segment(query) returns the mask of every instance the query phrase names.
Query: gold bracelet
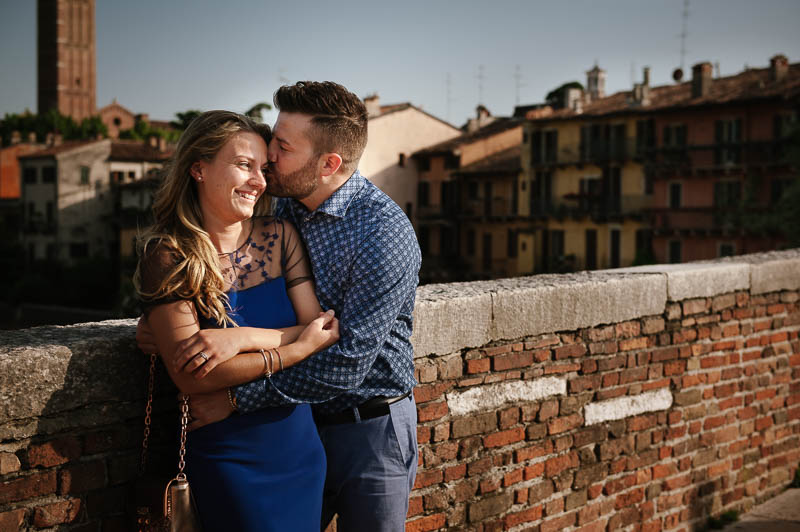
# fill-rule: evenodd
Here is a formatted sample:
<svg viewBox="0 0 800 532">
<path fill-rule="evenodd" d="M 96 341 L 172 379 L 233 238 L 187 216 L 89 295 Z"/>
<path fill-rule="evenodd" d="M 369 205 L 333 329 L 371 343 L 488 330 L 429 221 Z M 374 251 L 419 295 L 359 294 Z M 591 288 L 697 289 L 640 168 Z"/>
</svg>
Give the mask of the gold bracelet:
<svg viewBox="0 0 800 532">
<path fill-rule="evenodd" d="M 281 355 L 278 349 L 276 348 L 274 348 L 275 353 L 277 356 L 279 363 L 280 371 L 282 371 L 285 369 L 284 368 Z"/>
<path fill-rule="evenodd" d="M 264 363 L 264 375 L 268 378 L 270 378 L 272 374 L 271 368 L 271 364 L 268 364 L 267 357 L 265 353 L 264 349 L 259 350 L 262 356 Z"/>
<path fill-rule="evenodd" d="M 269 373 L 267 377 L 270 379 L 274 372 L 274 364 L 273 353 L 271 349 L 268 350 L 269 356 Z"/>
<path fill-rule="evenodd" d="M 238 410 L 238 405 L 236 397 L 232 390 L 232 388 L 228 388 L 227 390 L 227 394 L 230 404 L 234 410 Z"/>
</svg>

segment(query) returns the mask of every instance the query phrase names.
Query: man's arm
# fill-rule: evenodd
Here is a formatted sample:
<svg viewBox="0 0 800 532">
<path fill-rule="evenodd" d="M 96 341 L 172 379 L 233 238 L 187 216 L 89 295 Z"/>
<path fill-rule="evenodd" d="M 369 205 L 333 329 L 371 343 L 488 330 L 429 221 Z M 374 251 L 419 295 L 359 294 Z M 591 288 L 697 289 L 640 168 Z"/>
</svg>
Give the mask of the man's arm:
<svg viewBox="0 0 800 532">
<path fill-rule="evenodd" d="M 340 339 L 338 343 L 270 379 L 262 379 L 237 387 L 236 392 L 240 411 L 249 412 L 265 407 L 291 403 L 320 403 L 356 388 L 362 383 L 395 324 L 403 306 L 413 295 L 416 289 L 421 258 L 419 249 L 413 229 L 405 216 L 400 212 L 366 240 L 354 260 L 340 315 Z"/>
</svg>

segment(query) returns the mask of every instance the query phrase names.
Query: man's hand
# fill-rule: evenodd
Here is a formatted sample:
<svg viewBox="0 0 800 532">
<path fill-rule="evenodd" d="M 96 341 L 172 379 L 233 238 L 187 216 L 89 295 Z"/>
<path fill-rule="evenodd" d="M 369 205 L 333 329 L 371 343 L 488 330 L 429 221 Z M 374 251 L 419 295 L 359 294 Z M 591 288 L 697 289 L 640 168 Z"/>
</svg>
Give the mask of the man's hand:
<svg viewBox="0 0 800 532">
<path fill-rule="evenodd" d="M 189 396 L 189 409 L 191 421 L 188 426 L 188 430 L 191 431 L 212 423 L 224 420 L 232 414 L 234 410 L 228 398 L 227 390 L 218 391 L 206 394 L 193 394 Z"/>
<path fill-rule="evenodd" d="M 137 325 L 136 337 L 137 347 L 147 355 L 159 352 L 156 344 L 155 339 L 149 326 L 146 316 L 141 316 Z"/>
</svg>

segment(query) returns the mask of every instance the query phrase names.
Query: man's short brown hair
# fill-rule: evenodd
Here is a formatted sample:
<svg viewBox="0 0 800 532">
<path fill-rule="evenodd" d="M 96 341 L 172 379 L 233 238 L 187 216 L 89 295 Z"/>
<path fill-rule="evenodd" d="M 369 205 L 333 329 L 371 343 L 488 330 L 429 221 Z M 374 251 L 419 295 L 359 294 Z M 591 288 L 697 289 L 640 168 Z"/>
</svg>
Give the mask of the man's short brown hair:
<svg viewBox="0 0 800 532">
<path fill-rule="evenodd" d="M 275 92 L 273 100 L 276 107 L 280 111 L 300 113 L 312 116 L 312 121 L 315 131 L 312 140 L 319 153 L 338 153 L 343 159 L 342 166 L 351 172 L 355 169 L 367 143 L 367 128 L 368 114 L 365 106 L 361 99 L 341 85 L 330 81 L 317 82 L 311 81 L 300 81 L 293 85 L 282 86 Z"/>
</svg>

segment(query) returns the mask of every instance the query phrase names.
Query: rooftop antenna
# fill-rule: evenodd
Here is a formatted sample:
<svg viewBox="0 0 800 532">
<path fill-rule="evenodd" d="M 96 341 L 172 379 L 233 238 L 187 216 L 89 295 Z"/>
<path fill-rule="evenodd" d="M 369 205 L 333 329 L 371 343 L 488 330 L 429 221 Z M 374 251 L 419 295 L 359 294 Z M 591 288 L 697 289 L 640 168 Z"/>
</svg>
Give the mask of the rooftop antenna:
<svg viewBox="0 0 800 532">
<path fill-rule="evenodd" d="M 478 102 L 479 104 L 483 104 L 483 95 L 485 75 L 484 72 L 484 65 L 480 64 L 478 68 L 478 73 L 476 77 L 478 81 L 478 93 L 479 91 Z"/>
<path fill-rule="evenodd" d="M 514 79 L 515 83 L 515 105 L 519 106 L 520 102 L 520 90 L 524 85 L 522 81 L 521 67 L 518 63 L 515 67 Z"/>
<path fill-rule="evenodd" d="M 680 66 L 681 70 L 685 70 L 686 42 L 688 35 L 689 4 L 689 0 L 684 0 L 684 3 L 682 13 L 682 30 L 680 36 L 681 37 Z"/>
<path fill-rule="evenodd" d="M 280 85 L 287 85 L 290 81 L 285 75 L 287 71 L 288 70 L 284 67 L 280 67 L 278 73 L 278 81 Z"/>
<path fill-rule="evenodd" d="M 448 122 L 450 122 L 451 116 L 451 109 L 452 95 L 451 90 L 452 84 L 451 73 L 447 71 L 445 80 L 446 98 L 446 118 Z"/>
</svg>

